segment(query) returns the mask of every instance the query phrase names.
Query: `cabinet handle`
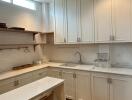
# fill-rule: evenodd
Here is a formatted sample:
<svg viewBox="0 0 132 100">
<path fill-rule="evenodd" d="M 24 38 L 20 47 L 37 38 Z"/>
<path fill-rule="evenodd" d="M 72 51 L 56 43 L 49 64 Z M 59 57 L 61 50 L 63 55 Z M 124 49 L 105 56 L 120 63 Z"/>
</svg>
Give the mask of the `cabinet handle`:
<svg viewBox="0 0 132 100">
<path fill-rule="evenodd" d="M 66 38 L 64 38 L 64 42 L 66 43 Z"/>
<path fill-rule="evenodd" d="M 73 77 L 74 78 L 76 78 L 76 74 L 74 72 Z"/>
<path fill-rule="evenodd" d="M 108 78 L 107 81 L 109 84 L 112 84 L 112 79 L 110 78 Z"/>
<path fill-rule="evenodd" d="M 40 76 L 44 73 L 39 73 L 39 77 Z"/>
<path fill-rule="evenodd" d="M 14 81 L 14 86 L 18 86 L 19 84 L 19 80 L 15 80 L 17 81 Z"/>
<path fill-rule="evenodd" d="M 59 76 L 62 76 L 62 72 L 59 72 Z"/>
<path fill-rule="evenodd" d="M 115 36 L 111 35 L 110 38 L 111 41 L 114 41 L 115 40 Z"/>
<path fill-rule="evenodd" d="M 78 36 L 77 38 L 77 42 L 79 42 Z"/>
<path fill-rule="evenodd" d="M 81 38 L 78 37 L 77 40 L 77 42 L 81 42 Z"/>
</svg>

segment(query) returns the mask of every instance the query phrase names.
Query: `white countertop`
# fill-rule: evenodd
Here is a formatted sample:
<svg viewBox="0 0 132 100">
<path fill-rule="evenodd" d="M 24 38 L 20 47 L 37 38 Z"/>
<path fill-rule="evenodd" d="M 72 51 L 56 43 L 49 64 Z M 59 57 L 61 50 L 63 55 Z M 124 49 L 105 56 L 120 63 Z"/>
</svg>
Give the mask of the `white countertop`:
<svg viewBox="0 0 132 100">
<path fill-rule="evenodd" d="M 98 72 L 107 73 L 116 74 L 125 75 L 132 76 L 132 69 L 126 68 L 108 68 L 96 67 L 93 65 L 79 65 L 79 64 L 75 67 L 71 67 L 59 66 L 65 63 L 58 63 L 52 62 L 48 62 L 48 63 L 40 65 L 38 65 L 33 67 L 22 69 L 23 70 L 10 71 L 3 73 L 0 74 L 0 80 L 6 79 L 9 78 L 22 74 L 36 70 L 43 68 L 46 68 L 50 66 L 51 67 L 60 68 L 69 69 L 80 70 L 85 71 Z"/>
<path fill-rule="evenodd" d="M 0 100 L 28 100 L 36 96 L 37 96 L 42 93 L 46 92 L 51 89 L 56 87 L 64 83 L 64 80 L 55 78 L 47 77 L 44 78 L 29 84 L 23 86 L 14 90 L 8 92 L 1 95 L 0 96 Z"/>
</svg>

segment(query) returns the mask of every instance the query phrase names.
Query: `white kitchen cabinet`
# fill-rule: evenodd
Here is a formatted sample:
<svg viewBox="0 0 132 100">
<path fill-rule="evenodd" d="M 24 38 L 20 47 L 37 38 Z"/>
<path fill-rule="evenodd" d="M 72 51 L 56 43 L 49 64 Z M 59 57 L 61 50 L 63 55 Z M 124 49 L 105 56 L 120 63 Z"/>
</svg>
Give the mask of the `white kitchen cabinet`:
<svg viewBox="0 0 132 100">
<path fill-rule="evenodd" d="M 1 80 L 0 83 L 0 94 L 2 94 L 9 91 L 14 89 L 14 78 L 8 78 L 10 79 Z"/>
<path fill-rule="evenodd" d="M 93 74 L 92 75 L 92 79 L 91 84 L 92 82 L 91 86 L 92 84 L 92 100 L 109 100 L 109 85 L 107 81 L 108 77 L 108 75 L 107 74 L 103 74 L 95 73 Z"/>
<path fill-rule="evenodd" d="M 67 23 L 67 42 L 70 43 L 77 43 L 77 39 L 78 27 L 78 23 L 77 22 L 78 18 L 77 11 L 77 0 L 65 0 L 66 2 L 66 9 Z"/>
<path fill-rule="evenodd" d="M 65 19 L 65 0 L 54 0 L 54 12 L 55 26 L 55 38 L 54 39 L 56 44 L 64 44 L 66 41 L 66 33 L 65 35 L 66 31 L 65 26 L 66 26 Z"/>
<path fill-rule="evenodd" d="M 97 43 L 104 42 L 102 43 L 108 42 L 110 41 L 112 36 L 111 37 L 112 33 L 112 11 L 111 13 L 112 7 L 112 1 L 110 0 L 94 0 L 94 7 L 95 23 L 95 42 Z"/>
<path fill-rule="evenodd" d="M 112 81 L 110 85 L 110 100 L 131 100 L 132 98 L 132 94 L 131 96 L 132 90 L 132 78 L 130 78 L 123 76 L 116 75 L 112 75 L 111 77 Z"/>
<path fill-rule="evenodd" d="M 76 74 L 76 100 L 92 100 L 91 95 L 91 76 L 89 72 L 79 71 L 77 71 Z"/>
<path fill-rule="evenodd" d="M 78 37 L 79 42 L 84 43 L 93 43 L 94 41 L 94 1 L 92 0 L 80 0 L 80 18 L 81 24 L 80 22 L 81 25 L 80 26 L 81 32 L 80 30 L 81 36 Z"/>
<path fill-rule="evenodd" d="M 112 15 L 113 19 L 112 23 L 113 21 L 113 28 L 115 37 L 114 35 L 114 41 L 120 41 L 118 42 L 123 41 L 130 42 L 131 36 L 131 12 L 132 14 L 131 9 L 131 0 L 112 0 L 112 13 L 113 11 Z"/>
<path fill-rule="evenodd" d="M 69 100 L 76 100 L 75 95 L 75 75 L 73 71 L 67 70 L 63 70 L 62 77 L 64 80 L 64 88 L 65 98 Z"/>
<path fill-rule="evenodd" d="M 131 100 L 132 96 L 131 94 L 132 90 L 132 78 L 131 78 L 127 76 L 119 75 L 109 74 L 105 74 L 96 73 L 92 74 L 92 96 L 93 100 Z"/>
<path fill-rule="evenodd" d="M 48 76 L 56 78 L 62 78 L 62 70 L 57 68 L 49 68 L 48 71 Z"/>
<path fill-rule="evenodd" d="M 32 76 L 34 77 L 32 77 L 34 81 L 37 80 L 38 80 L 47 76 L 47 69 L 45 67 L 44 69 L 40 69 L 32 72 Z"/>
<path fill-rule="evenodd" d="M 28 72 L 30 73 L 27 73 L 14 77 L 14 88 L 17 88 L 29 83 L 31 83 L 33 80 L 32 73 Z"/>
</svg>

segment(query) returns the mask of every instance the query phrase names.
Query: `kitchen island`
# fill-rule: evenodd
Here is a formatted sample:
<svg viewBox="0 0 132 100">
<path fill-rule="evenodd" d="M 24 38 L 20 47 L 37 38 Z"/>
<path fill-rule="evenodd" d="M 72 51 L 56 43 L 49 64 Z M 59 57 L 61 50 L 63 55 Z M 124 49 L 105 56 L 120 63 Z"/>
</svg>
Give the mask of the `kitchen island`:
<svg viewBox="0 0 132 100">
<path fill-rule="evenodd" d="M 34 82 L 31 83 L 23 86 L 14 90 L 8 92 L 1 95 L 0 96 L 0 100 L 64 100 L 64 80 L 50 77 L 46 77 L 44 78 L 43 78 Z M 49 97 L 50 99 L 47 98 Z"/>
</svg>

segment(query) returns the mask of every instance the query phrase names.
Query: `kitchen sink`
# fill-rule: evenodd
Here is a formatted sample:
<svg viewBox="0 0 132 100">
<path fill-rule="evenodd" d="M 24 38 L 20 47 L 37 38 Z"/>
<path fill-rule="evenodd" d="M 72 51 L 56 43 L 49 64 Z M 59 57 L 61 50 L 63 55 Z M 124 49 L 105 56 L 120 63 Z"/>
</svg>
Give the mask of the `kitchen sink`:
<svg viewBox="0 0 132 100">
<path fill-rule="evenodd" d="M 78 66 L 78 64 L 70 63 L 65 63 L 59 66 L 70 67 L 74 67 Z"/>
</svg>

